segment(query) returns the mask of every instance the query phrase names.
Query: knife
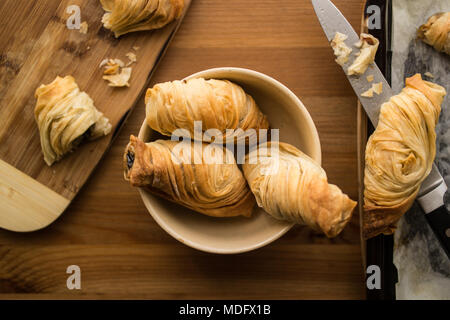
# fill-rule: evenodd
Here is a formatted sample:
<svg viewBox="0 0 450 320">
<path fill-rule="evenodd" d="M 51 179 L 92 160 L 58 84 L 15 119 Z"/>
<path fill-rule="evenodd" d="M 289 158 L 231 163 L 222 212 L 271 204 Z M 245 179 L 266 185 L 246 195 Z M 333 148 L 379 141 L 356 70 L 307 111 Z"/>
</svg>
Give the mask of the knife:
<svg viewBox="0 0 450 320">
<path fill-rule="evenodd" d="M 450 260 L 450 215 L 447 210 L 444 203 L 444 197 L 447 187 L 435 164 L 433 164 L 431 172 L 427 178 L 422 182 L 417 199 L 425 214 L 427 220 L 445 252 Z M 350 53 L 349 60 L 342 67 L 350 83 L 373 125 L 376 127 L 378 120 L 381 105 L 392 97 L 394 93 L 384 76 L 375 63 L 371 64 L 364 74 L 357 76 L 348 76 L 346 70 L 353 62 L 356 56 Z M 344 34 L 349 38 L 344 41 L 348 47 L 352 48 L 359 40 L 359 36 L 346 19 L 330 0 L 312 0 L 316 14 L 329 42 L 332 40 L 337 32 Z M 375 94 L 371 99 L 360 95 L 371 87 L 365 76 L 369 74 L 374 76 L 372 83 L 382 83 L 382 91 L 379 95 Z"/>
</svg>

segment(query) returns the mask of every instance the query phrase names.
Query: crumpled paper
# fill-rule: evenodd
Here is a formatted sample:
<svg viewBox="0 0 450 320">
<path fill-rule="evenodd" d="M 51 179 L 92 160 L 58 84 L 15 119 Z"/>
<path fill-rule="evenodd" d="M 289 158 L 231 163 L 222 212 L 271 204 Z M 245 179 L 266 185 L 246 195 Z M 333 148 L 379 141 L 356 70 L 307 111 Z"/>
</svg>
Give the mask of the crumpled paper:
<svg viewBox="0 0 450 320">
<path fill-rule="evenodd" d="M 404 79 L 416 73 L 421 73 L 424 79 L 440 84 L 446 88 L 447 94 L 444 101 L 437 130 L 437 152 L 435 161 L 448 186 L 450 186 L 450 56 L 437 52 L 431 47 L 416 39 L 416 30 L 421 24 L 425 23 L 428 17 L 436 13 L 450 11 L 450 0 L 393 0 L 392 27 L 392 87 L 395 92 L 400 92 L 404 85 Z M 397 267 L 399 280 L 396 286 L 396 299 L 450 299 L 450 262 L 428 224 L 419 206 L 415 204 L 400 221 L 394 239 L 394 263 Z M 448 210 L 450 208 L 450 194 L 448 191 L 444 199 Z M 425 76 L 426 72 L 432 73 L 433 78 Z"/>
</svg>

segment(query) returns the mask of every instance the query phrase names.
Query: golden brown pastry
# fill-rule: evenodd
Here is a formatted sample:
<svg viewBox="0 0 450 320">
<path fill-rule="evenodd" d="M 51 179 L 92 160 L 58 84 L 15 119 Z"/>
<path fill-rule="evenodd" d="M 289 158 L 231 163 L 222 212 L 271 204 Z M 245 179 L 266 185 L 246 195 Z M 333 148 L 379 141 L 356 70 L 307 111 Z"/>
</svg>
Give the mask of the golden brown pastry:
<svg viewBox="0 0 450 320">
<path fill-rule="evenodd" d="M 217 145 L 198 143 L 203 147 L 199 150 L 194 148 L 194 144 L 167 140 L 161 140 L 145 143 L 132 135 L 124 154 L 124 175 L 126 180 L 130 182 L 132 186 L 142 187 L 161 197 L 209 216 L 218 217 L 250 216 L 255 204 L 255 200 L 249 188 L 230 151 Z"/>
<path fill-rule="evenodd" d="M 419 39 L 432 46 L 438 51 L 443 52 L 450 55 L 450 12 L 446 12 L 444 13 L 438 13 L 428 18 L 427 22 L 419 27 L 417 31 L 417 35 Z"/>
<path fill-rule="evenodd" d="M 422 80 L 420 73 L 406 79 L 406 87 L 397 95 L 381 106 L 379 121 L 376 129 L 368 141 L 365 153 L 364 200 L 363 232 L 366 239 L 382 233 L 391 235 L 395 230 L 397 222 L 401 217 L 411 206 L 418 192 L 420 185 L 430 172 L 435 155 L 435 129 L 440 113 L 440 106 L 446 93 L 444 88 L 436 84 Z"/>
<path fill-rule="evenodd" d="M 111 125 L 106 117 L 96 109 L 91 98 L 86 93 L 81 91 L 72 76 L 67 76 L 63 78 L 58 76 L 53 82 L 47 85 L 42 85 L 36 90 L 35 94 L 37 101 L 34 112 L 36 121 L 39 129 L 41 145 L 45 162 L 50 166 L 56 161 L 58 161 L 67 153 L 71 151 L 85 138 L 92 140 L 108 134 L 111 130 Z"/>
<path fill-rule="evenodd" d="M 316 230 L 324 232 L 328 237 L 334 237 L 340 233 L 350 219 L 354 208 L 356 204 L 336 186 L 328 183 L 325 171 L 312 159 L 290 144 L 269 142 L 261 145 L 247 155 L 243 170 L 246 178 L 259 206 L 275 218 L 290 221 L 311 227 Z"/>
<path fill-rule="evenodd" d="M 206 80 L 201 78 L 184 81 L 177 81 L 161 83 L 148 90 L 145 97 L 146 107 L 146 121 L 151 128 L 169 137 L 177 129 L 186 129 L 194 140 L 194 121 L 201 121 L 202 131 L 204 132 L 209 129 L 215 129 L 219 130 L 224 140 L 232 136 L 239 141 L 244 137 L 244 130 L 255 129 L 253 133 L 257 135 L 260 129 L 268 129 L 269 124 L 266 118 L 259 109 L 252 97 L 244 92 L 241 87 L 227 80 Z M 243 129 L 232 133 L 227 133 L 227 129 Z"/>
<path fill-rule="evenodd" d="M 161 28 L 180 17 L 184 7 L 184 0 L 100 0 L 103 8 L 106 12 L 102 19 L 105 28 L 109 29 L 114 32 L 116 38 L 124 34 L 137 31 L 150 30 Z"/>
<path fill-rule="evenodd" d="M 361 49 L 360 50 L 357 57 L 352 64 L 348 69 L 348 75 L 354 75 L 363 74 L 367 70 L 368 66 L 374 62 L 375 57 L 379 44 L 379 40 L 369 34 L 361 33 L 359 42 L 355 46 Z"/>
<path fill-rule="evenodd" d="M 336 57 L 335 62 L 342 66 L 347 62 L 352 51 L 352 49 L 345 44 L 345 40 L 348 39 L 348 36 L 337 31 L 331 43 L 331 47 L 333 48 L 334 54 Z"/>
</svg>

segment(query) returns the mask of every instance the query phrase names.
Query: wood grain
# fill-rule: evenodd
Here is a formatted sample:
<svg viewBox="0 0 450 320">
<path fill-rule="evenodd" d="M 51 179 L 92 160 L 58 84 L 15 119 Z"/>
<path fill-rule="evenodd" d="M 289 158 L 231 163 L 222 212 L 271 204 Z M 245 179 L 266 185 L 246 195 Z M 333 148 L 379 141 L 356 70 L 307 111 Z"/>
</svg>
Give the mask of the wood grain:
<svg viewBox="0 0 450 320">
<path fill-rule="evenodd" d="M 365 298 L 364 275 L 361 257 L 358 213 L 354 214 L 351 222 L 337 239 L 329 239 L 304 227 L 295 227 L 280 239 L 266 247 L 244 254 L 232 256 L 217 256 L 196 251 L 179 243 L 160 228 L 147 212 L 137 192 L 123 180 L 121 156 L 131 134 L 137 134 L 145 116 L 144 101 L 140 99 L 123 129 L 94 173 L 64 214 L 47 229 L 28 234 L 19 234 L 0 230 L 0 298 L 59 298 L 212 298 L 357 299 Z M 323 153 L 323 164 L 331 182 L 337 184 L 353 199 L 358 199 L 357 166 L 357 119 L 356 98 L 339 66 L 335 64 L 333 55 L 309 1 L 285 0 L 281 2 L 274 0 L 220 1 L 194 0 L 166 55 L 151 80 L 151 84 L 181 78 L 206 68 L 226 66 L 244 67 L 267 73 L 283 83 L 298 95 L 309 111 L 318 129 Z M 335 0 L 334 2 L 358 31 L 363 5 L 363 0 Z M 82 271 L 82 289 L 76 292 L 66 289 L 66 267 L 71 264 L 79 264 Z"/>
<path fill-rule="evenodd" d="M 2 225 L 5 229 L 20 232 L 31 230 L 36 230 L 46 226 L 57 218 L 69 205 L 70 201 L 3 161 L 0 159 L 0 202 L 2 206 L 0 213 L 0 218 Z"/>
<path fill-rule="evenodd" d="M 0 14 L 0 20 L 5 21 L 2 27 L 2 33 L 8 36 L 0 38 L 0 71 L 1 75 L 0 90 L 0 158 L 41 183 L 70 200 L 76 195 L 100 159 L 113 138 L 113 134 L 91 143 L 82 144 L 75 152 L 50 168 L 45 164 L 42 157 L 38 131 L 34 118 L 35 90 L 41 84 L 48 84 L 58 75 L 73 75 L 81 90 L 87 92 L 93 99 L 97 108 L 109 118 L 113 126 L 113 132 L 123 117 L 134 105 L 145 87 L 149 76 L 171 36 L 177 28 L 178 22 L 173 23 L 165 28 L 151 32 L 131 34 L 116 40 L 110 32 L 102 27 L 101 18 L 104 12 L 99 1 L 76 0 L 58 0 L 28 1 L 4 0 Z M 125 54 L 131 51 L 133 46 L 139 46 L 137 63 L 133 65 L 133 72 L 129 88 L 110 88 L 102 78 L 102 69 L 98 67 L 101 61 L 106 58 L 118 58 L 127 61 Z M 90 30 L 84 35 L 77 30 L 69 30 L 66 26 L 66 20 L 69 16 L 65 9 L 70 5 L 77 5 L 81 8 L 82 21 L 87 21 Z"/>
</svg>

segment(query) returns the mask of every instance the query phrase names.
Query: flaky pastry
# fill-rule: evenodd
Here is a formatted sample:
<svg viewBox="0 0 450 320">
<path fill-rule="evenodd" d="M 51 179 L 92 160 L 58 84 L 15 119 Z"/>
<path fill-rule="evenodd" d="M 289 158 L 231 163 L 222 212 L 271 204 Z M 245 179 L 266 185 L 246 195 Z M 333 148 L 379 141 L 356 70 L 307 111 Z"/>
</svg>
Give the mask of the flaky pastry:
<svg viewBox="0 0 450 320">
<path fill-rule="evenodd" d="M 261 145 L 247 155 L 243 168 L 244 174 L 259 206 L 276 219 L 286 220 L 308 226 L 316 230 L 324 232 L 328 237 L 334 237 L 340 233 L 350 219 L 354 208 L 356 204 L 336 186 L 328 183 L 325 171 L 312 159 L 290 144 L 269 142 Z"/>
<path fill-rule="evenodd" d="M 145 99 L 146 107 L 146 121 L 150 127 L 164 135 L 172 135 L 176 129 L 186 129 L 192 139 L 195 139 L 195 121 L 201 122 L 203 132 L 210 129 L 218 130 L 224 141 L 230 137 L 235 137 L 239 141 L 245 137 L 247 129 L 254 129 L 253 133 L 257 135 L 260 129 L 269 129 L 269 124 L 264 114 L 260 111 L 253 98 L 249 95 L 239 86 L 227 80 L 221 80 L 197 78 L 184 81 L 177 81 L 161 83 L 147 90 Z"/>
<path fill-rule="evenodd" d="M 435 143 L 436 137 L 435 129 L 439 116 L 443 98 L 446 93 L 444 88 L 436 84 L 422 80 L 419 73 L 405 80 L 406 87 L 397 95 L 381 106 L 379 121 L 375 131 L 368 140 L 365 153 L 364 198 L 363 234 L 365 238 L 370 238 L 379 234 L 392 234 L 395 230 L 397 222 L 401 217 L 411 206 L 418 192 L 420 185 L 430 172 L 436 151 Z"/>
<path fill-rule="evenodd" d="M 161 28 L 180 17 L 184 7 L 184 0 L 100 0 L 103 8 L 106 12 L 102 19 L 104 27 L 113 31 L 116 38 L 127 33 L 138 31 L 158 29 Z"/>
<path fill-rule="evenodd" d="M 154 194 L 168 200 L 182 205 L 191 209 L 209 216 L 218 217 L 250 216 L 255 205 L 255 200 L 249 188 L 230 151 L 218 145 L 200 143 L 200 150 L 196 149 L 193 143 L 180 142 L 168 140 L 160 140 L 145 143 L 132 135 L 124 153 L 124 177 L 132 186 L 144 188 Z"/>
<path fill-rule="evenodd" d="M 86 93 L 81 91 L 72 76 L 67 76 L 63 78 L 58 77 L 51 83 L 47 85 L 42 85 L 36 90 L 35 94 L 37 101 L 34 112 L 36 121 L 39 129 L 41 145 L 45 161 L 49 166 L 58 161 L 66 154 L 71 151 L 85 138 L 92 140 L 108 134 L 111 130 L 111 125 L 108 119 L 100 112 L 95 107 L 93 101 Z"/>
<path fill-rule="evenodd" d="M 417 35 L 419 39 L 420 39 L 429 45 L 434 47 L 438 51 L 443 52 L 450 55 L 450 12 L 446 12 L 444 13 L 438 13 L 428 18 L 427 22 L 419 27 L 417 31 Z"/>
<path fill-rule="evenodd" d="M 360 49 L 356 59 L 348 69 L 348 75 L 356 75 L 363 74 L 367 70 L 368 66 L 374 62 L 375 57 L 379 44 L 379 40 L 369 34 L 361 33 L 359 42 L 354 45 Z"/>
</svg>

